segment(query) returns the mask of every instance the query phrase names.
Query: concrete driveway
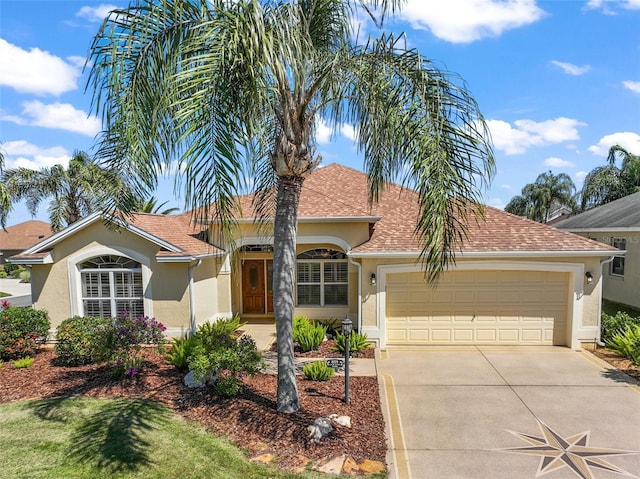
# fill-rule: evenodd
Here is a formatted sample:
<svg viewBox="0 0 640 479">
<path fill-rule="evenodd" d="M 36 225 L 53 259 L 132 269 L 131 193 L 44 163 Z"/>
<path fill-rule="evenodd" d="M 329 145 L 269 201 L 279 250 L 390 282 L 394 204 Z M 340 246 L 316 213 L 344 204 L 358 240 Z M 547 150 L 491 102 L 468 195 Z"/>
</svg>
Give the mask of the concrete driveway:
<svg viewBox="0 0 640 479">
<path fill-rule="evenodd" d="M 545 477 L 552 478 L 612 478 L 640 476 L 640 387 L 631 378 L 612 369 L 588 352 L 578 352 L 565 348 L 434 347 L 429 349 L 409 350 L 388 349 L 376 360 L 389 442 L 388 461 L 391 479 L 423 478 L 510 479 Z"/>
<path fill-rule="evenodd" d="M 2 298 L 8 301 L 13 306 L 29 306 L 32 304 L 31 291 L 31 283 L 22 283 L 19 279 L 5 278 L 0 278 L 0 291 L 9 294 L 10 296 Z"/>
</svg>

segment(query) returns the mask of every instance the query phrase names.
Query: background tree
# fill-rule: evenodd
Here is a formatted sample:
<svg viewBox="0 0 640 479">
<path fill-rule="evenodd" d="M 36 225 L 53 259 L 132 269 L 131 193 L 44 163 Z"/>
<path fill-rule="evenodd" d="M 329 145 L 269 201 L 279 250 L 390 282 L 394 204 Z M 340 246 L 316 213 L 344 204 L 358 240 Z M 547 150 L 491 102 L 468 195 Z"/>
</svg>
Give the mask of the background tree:
<svg viewBox="0 0 640 479">
<path fill-rule="evenodd" d="M 31 214 L 35 216 L 39 206 L 44 201 L 49 201 L 49 218 L 53 231 L 58 231 L 86 216 L 101 209 L 103 205 L 110 204 L 114 201 L 124 205 L 132 202 L 132 197 L 127 186 L 116 171 L 103 168 L 95 162 L 84 152 L 75 151 L 66 169 L 61 165 L 35 170 L 24 168 L 9 169 L 4 172 L 3 177 L 6 187 L 12 201 L 26 200 L 26 204 Z"/>
<path fill-rule="evenodd" d="M 164 208 L 168 201 L 166 201 L 160 204 L 157 204 L 158 200 L 157 198 L 153 196 L 147 199 L 138 199 L 137 204 L 133 207 L 133 211 L 140 213 L 149 213 L 154 214 L 169 215 L 179 211 L 179 208 L 175 207 L 170 207 Z"/>
<path fill-rule="evenodd" d="M 640 191 L 640 156 L 632 154 L 619 145 L 615 145 L 610 148 L 607 160 L 607 165 L 597 167 L 590 171 L 586 177 L 580 195 L 580 206 L 583 211 L 615 200 L 631 194 Z M 615 165 L 620 158 L 620 167 Z"/>
<path fill-rule="evenodd" d="M 546 223 L 549 219 L 549 215 L 555 210 L 563 206 L 569 207 L 571 210 L 575 210 L 575 185 L 568 174 L 562 173 L 556 175 L 549 171 L 539 175 L 534 183 L 527 184 L 522 190 L 521 195 L 516 196 L 505 206 L 505 211 L 520 216 L 524 216 L 535 221 Z"/>
<path fill-rule="evenodd" d="M 216 245 L 232 251 L 238 206 L 236 198 L 247 177 L 255 181 L 254 205 L 258 218 L 274 217 L 274 301 L 278 356 L 277 410 L 290 413 L 299 409 L 292 334 L 295 280 L 297 208 L 303 181 L 322 161 L 315 148 L 315 130 L 321 119 L 333 128 L 344 123 L 353 124 L 369 181 L 370 202 L 378 201 L 387 181 L 397 181 L 414 188 L 420 197 L 416 233 L 424 245 L 421 255 L 427 278 L 432 282 L 454 258 L 455 247 L 464 235 L 469 220 L 481 215 L 480 196 L 495 168 L 486 125 L 476 103 L 458 77 L 440 69 L 391 33 L 368 39 L 365 44 L 357 44 L 351 32 L 357 7 L 363 7 L 378 24 L 404 2 L 400 0 L 303 0 L 282 2 L 249 0 L 149 0 L 132 2 L 128 8 L 112 12 L 100 28 L 91 48 L 90 86 L 94 92 L 93 110 L 102 115 L 105 128 L 100 147 L 100 157 L 135 180 L 139 193 L 156 186 L 157 172 L 174 160 L 178 162 L 178 188 L 184 186 L 186 206 L 201 218 L 215 217 L 220 227 Z"/>
<path fill-rule="evenodd" d="M 3 153 L 0 149 L 0 216 L 0 227 L 5 228 L 6 224 L 6 219 L 12 205 L 10 195 L 3 177 L 4 168 L 5 162 Z"/>
</svg>

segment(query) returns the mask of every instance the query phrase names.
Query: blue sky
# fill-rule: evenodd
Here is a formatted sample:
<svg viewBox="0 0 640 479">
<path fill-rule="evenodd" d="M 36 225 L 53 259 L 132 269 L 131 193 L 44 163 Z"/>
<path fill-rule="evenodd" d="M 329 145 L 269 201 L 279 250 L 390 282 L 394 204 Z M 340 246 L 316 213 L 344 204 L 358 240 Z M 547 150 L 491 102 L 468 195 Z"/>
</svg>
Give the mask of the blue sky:
<svg viewBox="0 0 640 479">
<path fill-rule="evenodd" d="M 638 155 L 640 150 L 640 0 L 409 0 L 403 10 L 384 28 L 406 32 L 408 44 L 443 68 L 461 75 L 490 125 L 498 171 L 484 200 L 487 204 L 501 208 L 528 183 L 534 181 L 538 174 L 548 170 L 568 173 L 579 188 L 586 173 L 604 162 L 610 145 L 619 144 Z M 75 149 L 91 152 L 101 121 L 89 115 L 91 98 L 84 90 L 87 76 L 81 72 L 91 41 L 105 13 L 115 6 L 125 6 L 127 1 L 55 0 L 0 0 L 0 141 L 8 167 L 25 166 L 33 169 L 67 162 Z M 330 131 L 321 125 L 317 137 L 324 164 L 337 162 L 362 170 L 362 160 L 353 145 L 353 127 L 344 124 L 329 141 Z M 181 208 L 184 198 L 174 196 L 171 178 L 162 181 L 155 196 Z M 31 217 L 22 203 L 9 214 L 8 225 L 17 224 Z M 375 27 L 364 19 L 360 31 L 376 34 Z M 36 218 L 47 220 L 46 205 L 42 205 Z"/>
</svg>

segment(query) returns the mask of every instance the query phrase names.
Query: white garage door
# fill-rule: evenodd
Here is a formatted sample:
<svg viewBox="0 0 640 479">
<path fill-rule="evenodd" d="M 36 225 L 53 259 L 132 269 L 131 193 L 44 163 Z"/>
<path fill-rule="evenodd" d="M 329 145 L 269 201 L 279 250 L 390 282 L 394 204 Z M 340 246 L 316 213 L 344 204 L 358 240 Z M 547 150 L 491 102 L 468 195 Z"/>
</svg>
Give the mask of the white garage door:
<svg viewBox="0 0 640 479">
<path fill-rule="evenodd" d="M 425 284 L 422 272 L 386 274 L 386 325 L 387 345 L 411 344 L 499 344 L 566 345 L 566 337 L 569 273 L 528 271 L 459 271 L 444 273 L 436 289 Z"/>
</svg>

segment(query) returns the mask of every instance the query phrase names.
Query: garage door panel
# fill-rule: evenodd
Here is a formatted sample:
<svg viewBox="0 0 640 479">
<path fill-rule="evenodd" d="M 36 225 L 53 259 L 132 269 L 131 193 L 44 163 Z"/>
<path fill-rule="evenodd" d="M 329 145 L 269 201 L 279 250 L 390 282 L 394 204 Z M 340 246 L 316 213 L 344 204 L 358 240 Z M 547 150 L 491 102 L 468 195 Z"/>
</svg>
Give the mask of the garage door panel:
<svg viewBox="0 0 640 479">
<path fill-rule="evenodd" d="M 386 305 L 387 343 L 392 344 L 429 344 L 466 344 L 470 343 L 495 344 L 565 344 L 569 277 L 568 273 L 518 271 L 465 271 L 445 273 L 436 290 L 426 284 L 421 273 L 386 274 Z"/>
</svg>

